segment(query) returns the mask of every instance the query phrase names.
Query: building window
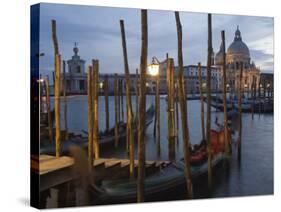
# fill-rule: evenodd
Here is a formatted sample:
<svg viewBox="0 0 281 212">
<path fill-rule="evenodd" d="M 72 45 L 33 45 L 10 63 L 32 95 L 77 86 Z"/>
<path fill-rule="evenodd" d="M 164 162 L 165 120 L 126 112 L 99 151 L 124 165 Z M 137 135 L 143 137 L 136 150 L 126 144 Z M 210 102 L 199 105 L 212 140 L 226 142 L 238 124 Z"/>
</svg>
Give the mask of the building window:
<svg viewBox="0 0 281 212">
<path fill-rule="evenodd" d="M 85 90 L 85 81 L 83 80 L 79 80 L 79 89 L 81 90 Z"/>
</svg>

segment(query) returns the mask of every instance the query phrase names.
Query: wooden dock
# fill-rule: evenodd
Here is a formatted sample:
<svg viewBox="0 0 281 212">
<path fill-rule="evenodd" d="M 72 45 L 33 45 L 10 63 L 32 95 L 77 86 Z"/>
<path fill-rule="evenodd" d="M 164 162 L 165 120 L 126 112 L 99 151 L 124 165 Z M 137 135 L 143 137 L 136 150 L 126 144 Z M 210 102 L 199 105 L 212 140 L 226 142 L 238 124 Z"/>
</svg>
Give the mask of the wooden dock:
<svg viewBox="0 0 281 212">
<path fill-rule="evenodd" d="M 39 157 L 33 156 L 31 158 L 31 168 L 33 172 L 39 174 L 40 180 L 40 192 L 71 181 L 79 177 L 78 174 L 73 171 L 74 163 L 74 159 L 70 157 L 66 156 L 58 157 L 47 155 L 40 155 Z M 128 159 L 110 158 L 102 158 L 94 160 L 94 176 L 96 181 L 100 181 L 106 179 L 114 179 L 129 178 L 129 166 L 130 164 Z M 169 161 L 146 161 L 145 167 L 146 169 L 146 176 L 156 172 L 172 163 Z M 138 160 L 135 160 L 135 173 L 137 173 L 138 164 Z M 84 165 L 87 166 L 87 164 Z"/>
</svg>

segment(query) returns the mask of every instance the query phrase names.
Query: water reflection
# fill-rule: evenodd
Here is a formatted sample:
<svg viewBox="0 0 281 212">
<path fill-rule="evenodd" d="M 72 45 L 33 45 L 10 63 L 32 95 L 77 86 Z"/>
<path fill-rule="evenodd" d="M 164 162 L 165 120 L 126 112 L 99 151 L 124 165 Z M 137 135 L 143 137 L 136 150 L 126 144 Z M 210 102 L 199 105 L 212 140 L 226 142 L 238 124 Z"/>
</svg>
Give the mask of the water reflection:
<svg viewBox="0 0 281 212">
<path fill-rule="evenodd" d="M 215 177 L 214 188 L 210 197 L 225 197 L 234 196 L 257 195 L 273 194 L 273 114 L 267 114 L 255 115 L 253 120 L 251 114 L 243 114 L 242 152 L 242 160 L 240 165 L 237 161 L 236 148 L 235 142 L 233 145 L 233 152 L 232 157 L 228 164 L 223 164 L 223 171 L 218 172 L 217 176 Z M 169 143 L 167 137 L 168 133 L 167 124 L 167 107 L 165 99 L 161 97 L 160 102 L 160 125 L 161 129 L 160 138 L 160 146 L 156 141 L 153 135 L 153 126 L 154 122 L 147 128 L 145 137 L 146 155 L 146 160 L 168 160 L 174 156 L 169 155 Z M 87 131 L 87 96 L 74 96 L 68 98 L 68 125 L 69 131 L 81 134 L 83 129 Z M 201 139 L 200 108 L 200 102 L 196 100 L 188 101 L 188 119 L 190 135 L 190 142 L 197 145 Z M 101 157 L 108 157 L 127 158 L 128 156 L 125 150 L 125 142 L 115 149 L 101 149 Z M 179 112 L 179 127 L 178 136 L 175 140 L 174 145 L 175 159 L 178 160 L 183 157 L 180 111 Z M 105 129 L 105 112 L 104 97 L 99 97 L 99 130 Z M 217 127 L 214 122 L 217 117 L 222 124 L 223 120 L 223 112 L 215 112 L 215 108 L 212 112 L 212 129 Z M 197 187 L 195 198 L 209 197 Z M 109 111 L 114 111 L 114 97 L 109 97 Z M 114 112 L 110 112 L 109 117 L 110 123 L 110 127 L 114 127 Z M 154 102 L 154 96 L 147 96 L 147 107 Z M 136 109 L 135 100 L 135 96 L 132 96 L 132 105 L 134 114 Z M 137 148 L 135 148 L 135 156 L 137 156 Z M 204 182 L 198 182 L 204 187 Z M 126 105 L 125 96 L 124 98 L 124 106 Z M 63 101 L 61 107 L 63 110 Z M 126 111 L 124 114 L 126 120 Z"/>
</svg>

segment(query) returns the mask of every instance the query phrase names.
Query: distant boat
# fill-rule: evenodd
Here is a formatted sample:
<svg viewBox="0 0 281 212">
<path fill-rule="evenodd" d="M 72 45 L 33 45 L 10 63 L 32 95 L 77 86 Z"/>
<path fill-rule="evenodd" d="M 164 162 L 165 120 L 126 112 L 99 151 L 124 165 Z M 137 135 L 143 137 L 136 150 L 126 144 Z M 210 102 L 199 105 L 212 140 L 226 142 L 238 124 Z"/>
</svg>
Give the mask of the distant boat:
<svg viewBox="0 0 281 212">
<path fill-rule="evenodd" d="M 251 112 L 253 111 L 255 113 L 261 112 L 262 113 L 272 113 L 273 111 L 273 101 L 255 100 L 242 99 L 241 105 L 242 111 L 243 112 Z M 211 100 L 211 106 L 221 111 L 223 111 L 224 108 L 223 101 L 221 98 L 217 97 L 212 97 Z M 236 100 L 227 100 L 227 111 L 235 109 L 238 110 L 238 101 Z M 204 100 L 207 104 L 207 100 L 205 97 Z"/>
</svg>

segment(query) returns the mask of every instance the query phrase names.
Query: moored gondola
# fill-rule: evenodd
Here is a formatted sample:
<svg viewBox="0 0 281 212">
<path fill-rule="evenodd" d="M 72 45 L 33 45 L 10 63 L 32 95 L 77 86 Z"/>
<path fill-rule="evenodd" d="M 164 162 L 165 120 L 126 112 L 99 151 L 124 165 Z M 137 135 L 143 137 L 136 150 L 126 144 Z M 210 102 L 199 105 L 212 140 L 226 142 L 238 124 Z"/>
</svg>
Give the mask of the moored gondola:
<svg viewBox="0 0 281 212">
<path fill-rule="evenodd" d="M 186 182 L 184 172 L 184 164 L 183 159 L 179 161 L 171 164 L 157 172 L 146 177 L 145 182 L 145 197 L 146 201 L 151 201 L 157 199 L 157 196 L 163 196 L 163 194 L 168 194 L 178 189 L 183 189 Z M 103 180 L 99 186 L 91 187 L 93 193 L 99 202 L 120 203 L 135 202 L 137 198 L 137 178 L 132 179 L 128 178 L 127 179 L 115 180 Z M 206 174 L 208 170 L 207 157 L 207 150 L 206 145 L 203 141 L 197 148 L 197 150 L 193 150 L 191 157 L 191 168 L 192 180 L 198 178 Z M 220 132 L 212 130 L 211 134 L 212 138 L 212 166 L 213 170 L 224 160 L 227 158 L 223 151 L 223 147 L 224 145 L 222 141 L 224 131 L 220 131 Z M 200 159 L 199 155 L 203 155 Z"/>
<path fill-rule="evenodd" d="M 80 137 L 74 136 L 74 137 L 68 140 L 61 143 L 61 152 L 67 154 L 69 151 L 70 146 L 75 145 L 75 146 L 79 146 L 81 148 L 87 148 L 88 144 L 88 137 Z M 110 130 L 102 132 L 99 133 L 99 145 L 102 146 L 109 145 L 113 145 L 115 140 L 114 127 L 110 129 Z M 40 145 L 40 154 L 55 154 L 55 145 L 54 143 L 50 144 L 49 142 L 42 142 Z M 152 105 L 147 109 L 146 114 L 145 130 L 152 122 L 154 117 L 155 110 L 154 105 Z M 119 140 L 121 141 L 125 141 L 126 139 L 126 123 L 122 122 L 119 125 Z M 133 124 L 133 130 L 135 134 L 137 132 L 136 127 L 136 119 Z"/>
</svg>

